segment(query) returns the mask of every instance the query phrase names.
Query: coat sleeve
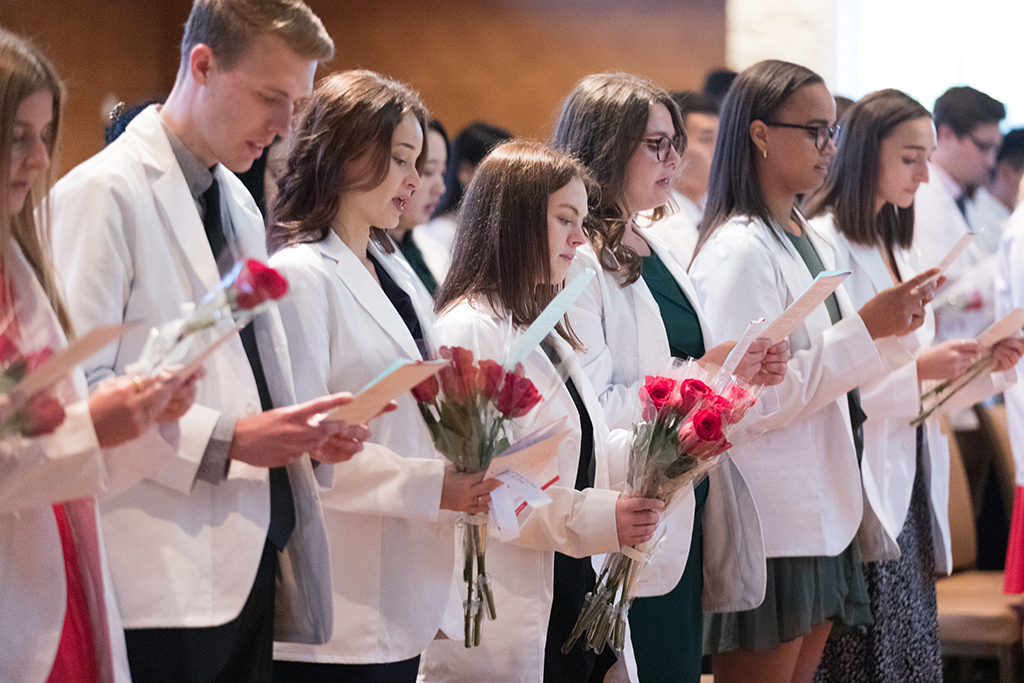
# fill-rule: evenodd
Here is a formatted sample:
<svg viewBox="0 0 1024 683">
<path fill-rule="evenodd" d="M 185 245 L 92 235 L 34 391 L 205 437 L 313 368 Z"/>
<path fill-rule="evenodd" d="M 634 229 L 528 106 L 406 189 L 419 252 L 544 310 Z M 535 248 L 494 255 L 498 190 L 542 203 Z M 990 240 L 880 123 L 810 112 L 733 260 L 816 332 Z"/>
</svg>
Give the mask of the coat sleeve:
<svg viewBox="0 0 1024 683">
<path fill-rule="evenodd" d="M 43 506 L 96 494 L 104 485 L 106 475 L 102 456 L 89 415 L 87 403 L 83 401 L 66 407 L 66 416 L 62 425 L 51 434 L 39 437 L 10 436 L 0 441 L 0 513 L 10 513 L 21 509 Z"/>
<path fill-rule="evenodd" d="M 54 257 L 66 291 L 69 311 L 78 333 L 102 326 L 122 323 L 136 274 L 132 256 L 132 246 L 140 237 L 133 195 L 126 178 L 96 175 L 82 179 L 88 171 L 83 170 L 56 186 L 51 197 Z M 208 441 L 220 416 L 219 411 L 196 403 L 175 425 L 154 425 L 138 440 L 111 450 L 110 457 L 138 458 L 145 454 L 142 470 L 127 462 L 128 471 L 146 471 L 154 460 L 164 463 L 148 478 L 184 494 L 189 494 Z M 113 343 L 89 359 L 83 367 L 91 388 L 114 375 L 120 346 Z"/>
</svg>

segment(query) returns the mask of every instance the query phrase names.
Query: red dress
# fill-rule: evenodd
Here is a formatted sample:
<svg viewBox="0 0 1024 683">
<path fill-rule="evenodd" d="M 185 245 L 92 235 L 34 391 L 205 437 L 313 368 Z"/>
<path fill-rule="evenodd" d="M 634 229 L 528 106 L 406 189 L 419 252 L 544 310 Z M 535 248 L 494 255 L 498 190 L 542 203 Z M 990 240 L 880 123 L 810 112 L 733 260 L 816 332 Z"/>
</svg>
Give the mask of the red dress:
<svg viewBox="0 0 1024 683">
<path fill-rule="evenodd" d="M 1024 486 L 1017 486 L 1016 491 L 1005 567 L 1004 592 L 1008 594 L 1018 594 L 1024 592 Z"/>
</svg>

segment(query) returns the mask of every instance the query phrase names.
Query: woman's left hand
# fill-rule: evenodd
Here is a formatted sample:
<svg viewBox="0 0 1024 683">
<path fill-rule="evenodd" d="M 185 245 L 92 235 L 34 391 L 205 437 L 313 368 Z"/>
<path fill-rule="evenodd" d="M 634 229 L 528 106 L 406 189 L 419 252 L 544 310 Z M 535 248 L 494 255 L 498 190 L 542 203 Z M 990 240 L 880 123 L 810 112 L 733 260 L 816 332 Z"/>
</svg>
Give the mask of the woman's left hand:
<svg viewBox="0 0 1024 683">
<path fill-rule="evenodd" d="M 1024 338 L 1018 337 L 1010 337 L 1000 341 L 992 347 L 991 352 L 996 364 L 992 371 L 1001 372 L 1014 368 L 1024 353 Z"/>
</svg>

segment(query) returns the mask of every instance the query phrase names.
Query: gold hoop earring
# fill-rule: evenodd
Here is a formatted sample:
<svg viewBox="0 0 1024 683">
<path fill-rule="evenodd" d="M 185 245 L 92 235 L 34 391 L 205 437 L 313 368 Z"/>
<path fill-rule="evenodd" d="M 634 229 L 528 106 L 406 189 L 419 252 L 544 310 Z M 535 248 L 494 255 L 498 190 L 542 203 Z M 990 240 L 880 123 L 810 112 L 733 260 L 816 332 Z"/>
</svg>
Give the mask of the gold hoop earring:
<svg viewBox="0 0 1024 683">
<path fill-rule="evenodd" d="M 767 159 L 768 154 L 767 149 L 762 149 L 762 155 L 764 159 Z"/>
</svg>

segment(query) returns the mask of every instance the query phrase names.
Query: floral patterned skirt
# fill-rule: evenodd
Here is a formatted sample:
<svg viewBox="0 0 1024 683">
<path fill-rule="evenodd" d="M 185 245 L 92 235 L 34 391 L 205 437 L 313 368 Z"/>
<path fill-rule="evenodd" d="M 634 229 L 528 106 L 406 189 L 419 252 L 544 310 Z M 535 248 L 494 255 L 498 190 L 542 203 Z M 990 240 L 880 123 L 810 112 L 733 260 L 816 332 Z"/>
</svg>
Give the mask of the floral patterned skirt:
<svg viewBox="0 0 1024 683">
<path fill-rule="evenodd" d="M 923 448 L 919 439 L 917 467 L 908 517 L 898 538 L 901 556 L 898 560 L 867 563 L 865 567 L 874 625 L 854 629 L 836 629 L 830 638 L 815 678 L 816 683 L 942 683 L 942 667 L 939 641 L 934 572 L 935 568 L 927 474 L 922 466 Z"/>
</svg>

